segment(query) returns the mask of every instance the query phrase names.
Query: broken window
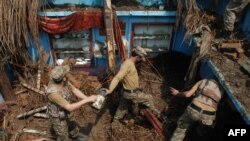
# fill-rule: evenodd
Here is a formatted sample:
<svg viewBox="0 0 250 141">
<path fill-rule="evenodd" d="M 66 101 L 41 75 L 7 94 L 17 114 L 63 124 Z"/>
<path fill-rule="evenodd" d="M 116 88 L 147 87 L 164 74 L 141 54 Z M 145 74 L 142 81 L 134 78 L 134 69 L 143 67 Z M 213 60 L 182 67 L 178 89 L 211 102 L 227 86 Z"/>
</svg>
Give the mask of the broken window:
<svg viewBox="0 0 250 141">
<path fill-rule="evenodd" d="M 171 37 L 173 26 L 171 25 L 150 25 L 146 24 L 148 25 L 134 25 L 133 27 L 132 46 L 132 47 L 136 47 L 140 46 L 146 49 L 147 52 L 152 55 L 153 54 L 157 54 L 161 52 L 168 51 L 170 46 Z"/>
<path fill-rule="evenodd" d="M 82 30 L 84 31 L 76 32 L 71 32 L 63 34 L 57 35 L 58 34 L 52 35 L 52 44 L 54 51 L 54 58 L 56 59 L 55 61 L 59 64 L 61 64 L 64 58 L 68 57 L 71 58 L 75 58 L 77 62 L 76 61 L 76 65 L 90 65 L 91 62 L 90 62 L 92 55 L 91 47 L 90 30 Z"/>
</svg>

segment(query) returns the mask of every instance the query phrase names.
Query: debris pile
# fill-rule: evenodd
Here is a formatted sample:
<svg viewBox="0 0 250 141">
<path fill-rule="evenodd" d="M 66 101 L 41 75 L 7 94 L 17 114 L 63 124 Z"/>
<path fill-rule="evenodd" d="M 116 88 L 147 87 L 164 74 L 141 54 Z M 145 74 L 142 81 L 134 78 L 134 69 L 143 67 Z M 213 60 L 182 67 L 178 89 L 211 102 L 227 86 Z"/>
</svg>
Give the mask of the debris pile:
<svg viewBox="0 0 250 141">
<path fill-rule="evenodd" d="M 45 67 L 41 72 L 41 88 L 37 89 L 37 68 L 35 66 L 28 68 L 31 70 L 21 79 L 20 83 L 16 82 L 14 90 L 17 98 L 16 103 L 17 104 L 10 107 L 10 112 L 5 114 L 4 123 L 3 127 L 8 131 L 8 138 L 11 140 L 32 140 L 42 138 L 48 138 L 53 139 L 53 134 L 51 134 L 50 125 L 46 112 L 46 99 L 44 95 L 45 87 L 49 82 L 50 67 Z M 132 112 L 130 116 L 135 116 L 127 123 L 112 123 L 112 115 L 116 109 L 115 102 L 113 99 L 119 97 L 119 93 L 117 90 L 113 95 L 107 98 L 106 106 L 100 111 L 97 110 L 91 107 L 91 105 L 87 105 L 78 110 L 73 113 L 74 117 L 81 127 L 81 131 L 89 137 L 89 140 L 145 140 L 161 140 L 161 139 L 147 119 L 141 115 L 134 115 Z M 163 110 L 166 106 L 166 102 L 161 98 L 162 92 L 160 88 L 163 84 L 163 78 L 156 70 L 156 68 L 152 69 L 153 65 L 149 66 L 142 63 L 142 70 L 140 70 L 141 84 L 144 89 L 145 93 L 153 94 L 157 108 Z M 102 82 L 95 76 L 91 76 L 86 72 L 80 71 L 76 72 L 70 71 L 71 75 L 79 85 L 79 89 L 87 95 L 96 94 L 96 90 L 102 86 Z"/>
</svg>

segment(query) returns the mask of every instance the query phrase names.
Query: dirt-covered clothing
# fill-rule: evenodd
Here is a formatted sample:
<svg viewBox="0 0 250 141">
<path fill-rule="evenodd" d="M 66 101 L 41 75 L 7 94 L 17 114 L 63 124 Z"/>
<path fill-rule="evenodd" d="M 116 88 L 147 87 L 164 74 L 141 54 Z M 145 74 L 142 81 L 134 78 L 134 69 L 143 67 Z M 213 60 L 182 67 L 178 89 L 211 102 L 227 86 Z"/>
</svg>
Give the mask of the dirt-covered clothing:
<svg viewBox="0 0 250 141">
<path fill-rule="evenodd" d="M 80 136 L 79 129 L 71 116 L 70 116 L 63 119 L 50 117 L 49 119 L 52 124 L 52 128 L 54 131 L 56 135 L 56 141 L 75 141 L 74 137 L 75 139 L 78 136 Z M 69 138 L 70 137 L 72 138 Z"/>
<path fill-rule="evenodd" d="M 217 83 L 213 80 L 210 80 L 204 79 L 196 83 L 194 87 L 196 91 L 194 96 L 195 96 L 193 100 L 189 106 L 187 108 L 184 113 L 180 118 L 178 121 L 176 130 L 175 131 L 172 136 L 171 141 L 183 141 L 184 138 L 186 134 L 186 132 L 193 124 L 197 122 L 205 126 L 212 126 L 216 117 L 216 113 L 218 104 L 222 96 L 222 93 Z"/>
<path fill-rule="evenodd" d="M 184 113 L 183 114 L 178 121 L 176 130 L 174 132 L 172 136 L 170 141 L 183 141 L 183 140 L 185 137 L 187 131 L 194 123 L 199 122 L 203 124 L 204 125 L 208 126 L 212 126 L 214 122 L 216 115 L 217 114 L 213 114 L 211 115 L 202 113 L 202 111 L 198 111 L 193 108 L 189 106 L 188 106 Z M 199 126 L 197 127 L 201 127 L 203 126 Z"/>
<path fill-rule="evenodd" d="M 226 7 L 226 9 L 223 17 L 224 23 L 224 30 L 229 31 L 233 31 L 234 29 L 234 25 L 237 20 L 239 20 L 239 18 L 237 18 L 242 16 L 242 12 L 247 5 L 249 4 L 250 0 L 230 0 Z"/>
<path fill-rule="evenodd" d="M 70 103 L 62 97 L 59 93 L 53 93 L 49 95 L 48 98 L 51 102 L 55 103 L 62 107 L 66 106 L 66 105 Z"/>
<path fill-rule="evenodd" d="M 50 83 L 47 89 L 46 95 L 48 100 L 48 106 L 47 110 L 52 127 L 56 135 L 56 141 L 71 141 L 70 137 L 69 139 L 69 134 L 72 138 L 74 137 L 78 135 L 79 135 L 79 130 L 76 123 L 75 123 L 70 114 L 70 113 L 63 108 L 65 105 L 69 104 L 71 100 L 71 96 L 69 86 L 66 86 L 62 88 L 57 86 L 52 83 Z"/>
<path fill-rule="evenodd" d="M 146 94 L 140 90 L 137 90 L 137 91 L 130 93 L 132 92 L 123 91 L 122 98 L 121 96 L 120 102 L 115 115 L 114 118 L 117 119 L 122 119 L 127 112 L 128 110 L 128 105 L 129 107 L 128 101 L 130 101 L 136 104 L 142 104 L 148 107 L 156 114 L 160 114 L 160 112 L 155 108 L 152 95 L 148 94 Z"/>
<path fill-rule="evenodd" d="M 121 66 L 120 70 L 119 71 L 115 77 L 113 79 L 110 84 L 109 89 L 111 91 L 113 91 L 119 82 L 121 81 L 123 85 L 123 91 L 118 108 L 114 117 L 116 119 L 122 119 L 127 112 L 128 108 L 127 100 L 128 101 L 129 100 L 133 102 L 134 103 L 139 103 L 144 105 L 148 107 L 154 112 L 158 114 L 160 113 L 154 106 L 153 99 L 152 95 L 146 94 L 139 90 L 139 78 L 137 70 L 135 66 L 135 63 L 133 62 L 129 59 L 127 59 Z"/>
<path fill-rule="evenodd" d="M 127 59 L 127 60 L 123 62 L 119 71 L 116 75 L 111 82 L 110 87 L 109 85 L 109 90 L 112 91 L 113 91 L 119 82 L 120 81 L 122 82 L 123 86 L 123 88 L 129 90 L 133 90 L 137 88 L 139 88 L 139 79 L 137 71 L 134 63 L 129 59 Z"/>
</svg>

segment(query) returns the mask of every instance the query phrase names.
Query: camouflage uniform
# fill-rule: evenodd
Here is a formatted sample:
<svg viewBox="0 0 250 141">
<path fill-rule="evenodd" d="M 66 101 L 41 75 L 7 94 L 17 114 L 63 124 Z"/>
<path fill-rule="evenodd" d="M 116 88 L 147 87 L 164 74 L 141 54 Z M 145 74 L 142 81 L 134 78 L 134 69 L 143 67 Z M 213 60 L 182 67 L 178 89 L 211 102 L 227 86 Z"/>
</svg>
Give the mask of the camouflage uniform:
<svg viewBox="0 0 250 141">
<path fill-rule="evenodd" d="M 233 31 L 234 29 L 234 23 L 235 23 L 237 19 L 238 21 L 237 17 L 239 17 L 244 8 L 245 8 L 250 1 L 250 0 L 230 0 L 226 7 L 226 10 L 223 17 L 224 17 L 224 30 L 229 31 Z"/>
<path fill-rule="evenodd" d="M 169 141 L 183 141 L 183 140 L 185 136 L 187 131 L 190 127 L 192 125 L 196 122 L 201 122 L 203 125 L 212 126 L 214 122 L 216 115 L 207 115 L 202 113 L 201 111 L 199 112 L 196 110 L 190 107 L 189 106 L 178 121 L 177 126 L 177 128 L 172 136 L 171 140 Z M 201 127 L 203 126 L 198 126 Z"/>
<path fill-rule="evenodd" d="M 48 99 L 47 114 L 48 112 L 50 123 L 51 121 L 52 127 L 56 135 L 57 141 L 70 141 L 72 140 L 68 137 L 76 138 L 81 136 L 83 135 L 79 134 L 79 130 L 77 125 L 74 121 L 72 115 L 62 107 L 59 106 L 58 103 L 54 103 L 54 102 L 49 100 L 50 95 L 53 94 L 58 94 L 62 96 L 66 101 L 70 101 L 72 100 L 71 93 L 69 86 L 69 85 L 64 86 L 64 88 L 62 89 L 60 89 L 54 85 L 53 81 L 50 81 L 49 85 L 46 91 L 46 96 Z M 69 70 L 68 66 L 64 67 L 58 66 L 52 70 L 51 74 L 53 79 L 61 80 Z"/>
<path fill-rule="evenodd" d="M 178 121 L 176 130 L 175 130 L 170 141 L 182 141 L 185 137 L 187 130 L 195 123 L 201 123 L 197 128 L 197 133 L 201 135 L 204 135 L 207 130 L 204 130 L 205 128 L 213 126 L 216 116 L 216 111 L 212 112 L 204 110 L 195 104 L 193 103 L 197 102 L 201 102 L 206 103 L 206 106 L 213 107 L 213 109 L 217 110 L 217 105 L 220 100 L 222 95 L 217 83 L 213 81 L 210 81 L 205 79 L 201 81 L 201 83 L 196 91 L 196 96 L 193 100 L 192 102 L 187 108 L 183 114 Z M 197 110 L 197 106 L 198 108 L 200 110 Z"/>
<path fill-rule="evenodd" d="M 156 109 L 153 102 L 153 98 L 152 95 L 148 94 L 146 94 L 140 90 L 138 90 L 132 93 L 131 92 L 123 91 L 123 93 L 118 107 L 116 113 L 114 117 L 116 119 L 122 119 L 124 116 L 128 111 L 128 101 L 131 101 L 136 104 L 142 104 L 150 108 L 155 114 L 159 115 L 160 113 L 160 111 Z"/>
</svg>

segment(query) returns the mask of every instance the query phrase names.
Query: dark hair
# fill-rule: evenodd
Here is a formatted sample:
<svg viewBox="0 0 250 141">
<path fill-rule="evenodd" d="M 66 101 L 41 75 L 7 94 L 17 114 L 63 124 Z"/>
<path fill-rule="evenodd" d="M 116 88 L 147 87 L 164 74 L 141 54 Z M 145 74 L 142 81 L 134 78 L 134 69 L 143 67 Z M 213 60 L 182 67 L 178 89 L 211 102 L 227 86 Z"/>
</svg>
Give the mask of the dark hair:
<svg viewBox="0 0 250 141">
<path fill-rule="evenodd" d="M 55 82 L 54 83 L 58 84 L 62 82 L 63 78 L 61 79 L 51 79 Z"/>
<path fill-rule="evenodd" d="M 132 51 L 131 56 L 133 57 L 140 56 L 136 51 Z"/>
</svg>

